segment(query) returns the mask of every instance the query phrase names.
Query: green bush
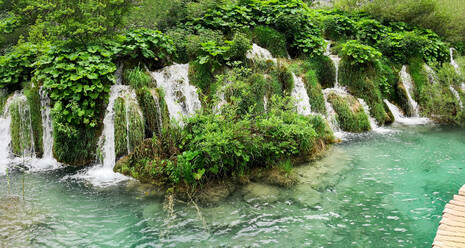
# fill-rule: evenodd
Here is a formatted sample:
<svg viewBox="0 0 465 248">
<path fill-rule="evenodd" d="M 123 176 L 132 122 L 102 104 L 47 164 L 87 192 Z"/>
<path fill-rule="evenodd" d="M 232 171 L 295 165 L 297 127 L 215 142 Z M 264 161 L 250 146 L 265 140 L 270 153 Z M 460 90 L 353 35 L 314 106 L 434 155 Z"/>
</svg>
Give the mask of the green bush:
<svg viewBox="0 0 465 248">
<path fill-rule="evenodd" d="M 364 132 L 370 130 L 370 125 L 367 114 L 364 112 L 363 108 L 358 101 L 354 97 L 349 95 L 345 96 L 340 96 L 331 92 L 328 96 L 328 100 L 332 105 L 334 109 L 337 114 L 337 119 L 340 126 L 342 130 L 350 132 Z"/>
<path fill-rule="evenodd" d="M 186 51 L 185 55 L 179 54 L 178 57 L 185 56 L 187 53 L 187 58 L 191 61 L 196 59 L 199 56 L 203 54 L 203 48 L 202 44 L 209 42 L 215 42 L 215 44 L 219 44 L 223 45 L 224 36 L 222 32 L 217 30 L 207 29 L 199 29 L 196 35 L 192 34 L 184 37 L 186 44 L 185 43 Z M 182 40 L 178 39 L 175 41 L 182 44 Z"/>
<path fill-rule="evenodd" d="M 72 131 L 73 127 L 97 127 L 100 118 L 103 113 L 103 104 L 108 96 L 110 85 L 114 80 L 113 74 L 117 69 L 111 58 L 112 52 L 104 47 L 97 45 L 89 45 L 82 47 L 76 47 L 72 48 L 65 46 L 55 46 L 36 62 L 35 80 L 42 83 L 47 90 L 53 105 L 52 111 L 56 122 L 54 126 L 59 129 Z"/>
<path fill-rule="evenodd" d="M 379 51 L 374 48 L 370 46 L 364 45 L 354 39 L 343 44 L 341 51 L 342 55 L 342 59 L 349 63 L 353 65 L 362 66 L 367 66 L 376 62 L 380 59 L 382 55 Z"/>
<path fill-rule="evenodd" d="M 21 88 L 21 83 L 29 82 L 33 74 L 34 66 L 33 64 L 44 48 L 38 46 L 30 43 L 22 43 L 14 47 L 12 51 L 3 56 L 0 56 L 0 88 L 7 88 L 11 91 Z"/>
<path fill-rule="evenodd" d="M 323 23 L 324 29 L 324 33 L 325 37 L 331 40 L 341 40 L 349 39 L 355 36 L 356 32 L 356 23 L 346 16 L 336 14 L 334 15 L 329 15 L 324 17 Z"/>
<path fill-rule="evenodd" d="M 330 88 L 334 86 L 336 77 L 335 66 L 331 59 L 329 57 L 325 56 L 316 56 L 306 61 L 305 66 L 309 69 L 315 70 L 316 74 L 319 84 L 325 88 Z"/>
<path fill-rule="evenodd" d="M 139 105 L 143 114 L 145 122 L 145 132 L 148 137 L 156 136 L 161 134 L 162 125 L 163 125 L 162 121 L 162 116 L 160 103 L 157 95 L 156 99 L 153 94 L 157 94 L 154 90 L 150 90 L 146 88 L 141 88 L 136 90 L 137 97 Z"/>
<path fill-rule="evenodd" d="M 253 31 L 254 42 L 260 46 L 265 48 L 269 50 L 274 57 L 287 57 L 286 39 L 285 35 L 270 27 L 266 26 L 256 26 Z"/>
<path fill-rule="evenodd" d="M 171 39 L 159 31 L 142 28 L 131 30 L 123 35 L 118 37 L 118 44 L 109 44 L 117 47 L 113 49 L 121 49 L 118 53 L 121 60 L 134 60 L 139 63 L 142 62 L 151 68 L 161 68 L 169 62 L 170 58 L 175 52 L 175 47 Z"/>
<path fill-rule="evenodd" d="M 125 161 L 121 162 L 117 165 L 117 171 L 134 176 L 145 181 L 153 182 L 158 179 L 164 184 L 173 185 L 183 183 L 194 185 L 205 182 L 207 179 L 220 178 L 230 175 L 240 175 L 255 167 L 279 166 L 281 162 L 299 157 L 308 157 L 319 152 L 316 143 L 318 139 L 332 139 L 332 136 L 321 117 L 306 117 L 298 114 L 291 110 L 290 99 L 285 99 L 274 97 L 270 100 L 270 112 L 259 115 L 248 113 L 238 116 L 234 104 L 225 109 L 221 115 L 210 113 L 197 114 L 186 120 L 185 127 L 181 130 L 172 130 L 170 134 L 163 134 L 166 139 L 154 140 L 149 144 L 145 144 L 144 150 L 150 150 L 149 154 L 142 154 L 138 150 Z M 183 144 L 181 150 L 167 152 L 173 146 L 165 142 L 169 139 L 171 144 Z M 172 154 L 177 154 L 174 158 Z"/>
<path fill-rule="evenodd" d="M 356 23 L 357 35 L 357 39 L 366 44 L 373 45 L 374 45 L 380 40 L 388 33 L 389 29 L 376 20 L 372 19 L 363 18 Z"/>
</svg>

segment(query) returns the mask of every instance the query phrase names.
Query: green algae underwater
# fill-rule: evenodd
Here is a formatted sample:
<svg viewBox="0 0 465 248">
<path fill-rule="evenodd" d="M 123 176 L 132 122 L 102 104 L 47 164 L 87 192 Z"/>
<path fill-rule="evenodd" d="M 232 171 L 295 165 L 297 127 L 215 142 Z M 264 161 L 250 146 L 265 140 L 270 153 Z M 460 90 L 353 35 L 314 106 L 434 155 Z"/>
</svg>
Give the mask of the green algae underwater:
<svg viewBox="0 0 465 248">
<path fill-rule="evenodd" d="M 342 143 L 334 146 L 322 160 L 294 168 L 301 183 L 288 189 L 265 185 L 257 182 L 237 188 L 235 192 L 225 200 L 209 207 L 182 202 L 175 199 L 170 206 L 160 194 L 133 180 L 124 181 L 112 186 L 96 187 L 71 175 L 81 173 L 68 168 L 45 172 L 24 172 L 20 169 L 13 169 L 8 176 L 0 176 L 0 247 L 248 247 L 354 247 L 431 247 L 444 206 L 465 182 L 465 130 L 456 128 L 419 126 L 404 128 L 392 128 L 390 132 L 382 134 L 371 133 L 349 137 Z M 23 200 L 23 177 L 25 191 Z"/>
</svg>

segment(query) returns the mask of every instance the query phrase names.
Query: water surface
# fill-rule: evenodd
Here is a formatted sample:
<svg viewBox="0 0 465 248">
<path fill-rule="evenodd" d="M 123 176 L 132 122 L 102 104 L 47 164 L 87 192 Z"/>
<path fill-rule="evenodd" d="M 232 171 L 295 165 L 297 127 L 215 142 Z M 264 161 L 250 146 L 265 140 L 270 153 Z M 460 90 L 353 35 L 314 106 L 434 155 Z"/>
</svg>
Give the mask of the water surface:
<svg viewBox="0 0 465 248">
<path fill-rule="evenodd" d="M 331 247 L 430 247 L 444 206 L 465 182 L 465 133 L 462 129 L 411 127 L 393 133 L 363 135 L 334 147 L 329 155 L 321 161 L 296 168 L 302 183 L 291 189 L 284 189 L 255 184 L 239 189 L 225 201 L 213 207 L 200 207 L 200 214 L 193 205 L 174 200 L 174 209 L 164 207 L 163 198 L 134 182 L 127 182 L 103 188 L 69 176 L 78 173 L 69 169 L 44 172 L 24 173 L 18 170 L 9 173 L 10 188 L 6 176 L 0 176 L 0 247 L 238 247 Z M 25 194 L 23 198 L 23 178 Z"/>
</svg>

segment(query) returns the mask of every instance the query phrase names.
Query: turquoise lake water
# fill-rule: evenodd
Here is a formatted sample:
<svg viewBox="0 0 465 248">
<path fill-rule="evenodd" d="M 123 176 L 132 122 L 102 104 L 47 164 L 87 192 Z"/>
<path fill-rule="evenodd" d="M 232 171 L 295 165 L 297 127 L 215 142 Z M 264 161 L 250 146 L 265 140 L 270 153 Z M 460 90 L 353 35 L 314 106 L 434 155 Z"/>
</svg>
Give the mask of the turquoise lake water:
<svg viewBox="0 0 465 248">
<path fill-rule="evenodd" d="M 132 181 L 102 188 L 68 176 L 79 172 L 68 169 L 44 172 L 24 173 L 17 169 L 9 172 L 10 187 L 5 176 L 0 177 L 0 247 L 431 247 L 443 207 L 465 182 L 465 130 L 435 127 L 402 128 L 387 134 L 370 134 L 359 136 L 333 147 L 329 155 L 320 161 L 295 168 L 302 183 L 290 189 L 277 188 L 256 183 L 240 188 L 226 200 L 217 205 L 209 207 L 199 206 L 200 214 L 193 205 L 175 200 L 174 209 L 164 208 L 163 198 L 154 193 L 144 193 L 148 189 Z"/>
</svg>

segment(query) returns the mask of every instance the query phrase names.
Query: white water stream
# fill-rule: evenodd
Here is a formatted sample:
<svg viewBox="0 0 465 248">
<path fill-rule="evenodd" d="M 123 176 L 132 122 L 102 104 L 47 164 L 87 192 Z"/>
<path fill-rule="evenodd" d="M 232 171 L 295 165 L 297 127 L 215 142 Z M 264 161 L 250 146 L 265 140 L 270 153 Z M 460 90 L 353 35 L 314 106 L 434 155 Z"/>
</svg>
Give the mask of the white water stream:
<svg viewBox="0 0 465 248">
<path fill-rule="evenodd" d="M 167 105 L 171 120 L 174 120 L 181 124 L 183 118 L 192 116 L 197 111 L 201 109 L 201 102 L 200 102 L 196 87 L 190 85 L 188 76 L 189 66 L 188 64 L 177 64 L 163 68 L 159 71 L 151 72 L 152 77 L 156 80 L 157 87 L 162 89 L 165 95 L 164 99 Z"/>
<path fill-rule="evenodd" d="M 418 103 L 414 100 L 412 96 L 414 87 L 413 85 L 413 81 L 410 75 L 407 71 L 407 67 L 408 66 L 404 65 L 401 70 L 400 75 L 401 82 L 403 85 L 406 91 L 408 99 L 408 103 L 411 109 L 412 115 L 411 117 L 418 117 L 420 116 Z"/>
<path fill-rule="evenodd" d="M 395 120 L 395 123 L 397 123 L 405 125 L 423 125 L 431 122 L 428 118 L 414 117 L 406 117 L 398 107 L 390 102 L 386 99 L 384 99 L 384 101 L 393 115 Z"/>
<path fill-rule="evenodd" d="M 292 73 L 294 84 L 293 91 L 292 89 L 291 95 L 296 101 L 297 114 L 298 113 L 305 116 L 311 115 L 310 114 L 312 113 L 310 104 L 309 99 L 305 85 L 303 81 L 303 78 L 299 77 L 298 77 L 293 73 Z"/>
</svg>

